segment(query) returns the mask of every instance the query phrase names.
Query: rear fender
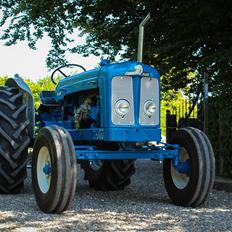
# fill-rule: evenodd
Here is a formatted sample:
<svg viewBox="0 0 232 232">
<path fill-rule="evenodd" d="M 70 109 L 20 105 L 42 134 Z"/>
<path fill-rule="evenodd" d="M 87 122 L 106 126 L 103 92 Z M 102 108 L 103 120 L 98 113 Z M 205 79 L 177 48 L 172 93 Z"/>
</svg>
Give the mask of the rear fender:
<svg viewBox="0 0 232 232">
<path fill-rule="evenodd" d="M 15 74 L 14 78 L 9 78 L 6 82 L 6 86 L 18 88 L 23 94 L 23 100 L 27 105 L 27 116 L 30 121 L 30 123 L 28 129 L 28 133 L 31 139 L 34 139 L 34 133 L 35 119 L 35 115 L 34 102 L 32 93 L 30 89 L 23 79 L 17 74 Z"/>
</svg>

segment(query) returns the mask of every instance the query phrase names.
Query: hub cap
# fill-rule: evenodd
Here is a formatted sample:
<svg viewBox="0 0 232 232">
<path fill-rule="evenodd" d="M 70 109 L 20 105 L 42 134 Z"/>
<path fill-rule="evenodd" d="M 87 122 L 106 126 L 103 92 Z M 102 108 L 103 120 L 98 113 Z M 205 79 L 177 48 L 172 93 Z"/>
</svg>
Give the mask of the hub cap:
<svg viewBox="0 0 232 232">
<path fill-rule="evenodd" d="M 175 168 L 172 163 L 171 168 L 171 174 L 174 185 L 179 189 L 184 189 L 187 185 L 189 181 L 189 175 L 188 175 L 185 173 L 181 173 L 177 170 Z M 190 158 L 188 153 L 186 149 L 182 147 L 180 147 L 180 161 L 183 162 L 187 161 Z"/>
<path fill-rule="evenodd" d="M 49 151 L 47 147 L 43 146 L 40 150 L 38 155 L 37 162 L 37 179 L 39 186 L 40 189 L 44 194 L 48 192 L 50 186 L 51 178 L 51 170 L 52 172 L 51 163 L 51 159 Z"/>
<path fill-rule="evenodd" d="M 99 171 L 101 168 L 103 164 L 103 161 L 101 160 L 91 160 L 89 163 L 91 167 L 94 171 Z"/>
</svg>

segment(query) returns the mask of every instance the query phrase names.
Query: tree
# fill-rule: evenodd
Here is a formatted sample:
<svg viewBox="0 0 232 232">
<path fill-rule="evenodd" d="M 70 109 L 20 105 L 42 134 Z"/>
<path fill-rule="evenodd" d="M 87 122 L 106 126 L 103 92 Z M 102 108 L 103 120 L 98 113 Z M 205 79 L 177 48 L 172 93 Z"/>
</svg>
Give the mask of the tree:
<svg viewBox="0 0 232 232">
<path fill-rule="evenodd" d="M 44 0 L 1 0 L 0 8 L 3 12 L 0 26 L 7 26 L 2 38 L 9 46 L 21 40 L 27 40 L 30 47 L 35 49 L 36 41 L 46 33 L 52 38 L 52 49 L 49 53 L 47 63 L 50 67 L 54 67 L 64 62 L 65 52 L 67 50 L 84 54 L 107 55 L 112 59 L 119 55 L 126 59 L 136 59 L 138 25 L 148 12 L 152 13 L 154 19 L 146 29 L 145 52 L 144 61 L 157 67 L 164 76 L 163 83 L 168 89 L 184 87 L 191 81 L 186 77 L 190 70 L 201 74 L 206 69 L 212 77 L 216 85 L 229 76 L 232 64 L 231 60 L 232 54 L 232 16 L 231 12 L 232 4 L 231 0 L 216 0 L 212 1 L 202 0 L 189 1 L 129 0 L 119 2 L 115 0 L 81 0 L 77 1 L 63 0 L 48 1 Z M 79 31 L 79 36 L 87 35 L 87 41 L 85 45 L 78 45 L 72 46 L 70 36 L 77 27 Z"/>
<path fill-rule="evenodd" d="M 40 103 L 39 97 L 39 93 L 45 90 L 54 90 L 55 88 L 55 86 L 51 81 L 50 77 L 45 77 L 36 81 L 33 81 L 29 79 L 25 80 L 29 87 L 32 92 L 34 101 L 34 105 L 36 109 L 39 107 Z"/>
</svg>

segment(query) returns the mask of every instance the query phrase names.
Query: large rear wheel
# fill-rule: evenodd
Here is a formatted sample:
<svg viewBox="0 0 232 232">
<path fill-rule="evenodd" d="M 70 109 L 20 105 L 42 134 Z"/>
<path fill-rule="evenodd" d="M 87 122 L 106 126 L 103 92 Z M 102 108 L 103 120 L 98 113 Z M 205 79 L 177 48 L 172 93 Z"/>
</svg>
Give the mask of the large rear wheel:
<svg viewBox="0 0 232 232">
<path fill-rule="evenodd" d="M 2 86 L 0 89 L 0 151 L 0 193 L 12 194 L 21 192 L 23 188 L 25 179 L 27 175 L 26 171 L 27 157 L 28 153 L 27 152 L 28 146 L 30 142 L 30 138 L 28 135 L 28 127 L 30 123 L 27 114 L 27 105 L 23 100 L 23 94 L 19 90 L 19 89 L 6 86 Z"/>
<path fill-rule="evenodd" d="M 176 132 L 176 136 L 174 136 L 171 142 L 173 144 L 179 144 L 180 148 L 180 161 L 187 167 L 185 172 L 181 172 L 176 169 L 173 165 L 171 160 L 169 159 L 164 160 L 163 169 L 164 180 L 166 189 L 169 196 L 174 203 L 178 205 L 195 207 L 200 205 L 204 202 L 212 188 L 214 180 L 215 172 L 215 167 L 214 154 L 210 143 L 206 135 L 201 131 L 195 128 L 183 128 Z"/>
</svg>

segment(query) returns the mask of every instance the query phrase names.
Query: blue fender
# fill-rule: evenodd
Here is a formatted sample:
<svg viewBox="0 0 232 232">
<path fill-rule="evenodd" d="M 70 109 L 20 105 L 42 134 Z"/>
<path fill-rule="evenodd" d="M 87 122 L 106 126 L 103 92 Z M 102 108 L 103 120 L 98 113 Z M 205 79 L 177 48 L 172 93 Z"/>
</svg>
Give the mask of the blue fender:
<svg viewBox="0 0 232 232">
<path fill-rule="evenodd" d="M 27 105 L 27 112 L 28 118 L 30 121 L 29 127 L 28 128 L 28 132 L 31 139 L 35 138 L 34 137 L 35 116 L 34 102 L 32 93 L 30 89 L 23 79 L 17 74 L 15 74 L 14 78 L 9 78 L 6 82 L 5 84 L 6 86 L 18 88 L 23 94 L 23 99 L 24 101 Z"/>
</svg>

